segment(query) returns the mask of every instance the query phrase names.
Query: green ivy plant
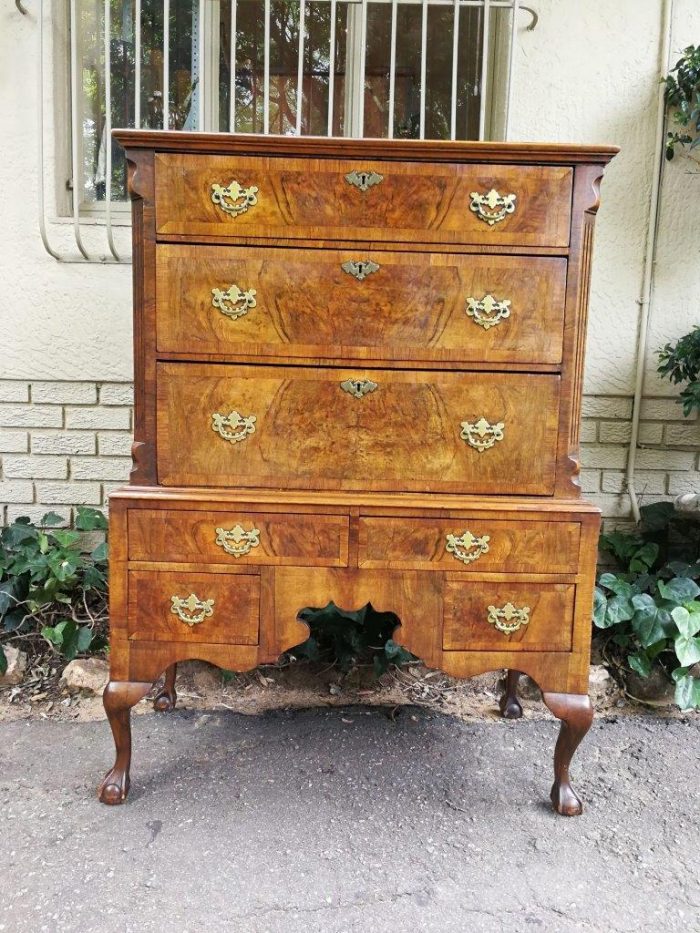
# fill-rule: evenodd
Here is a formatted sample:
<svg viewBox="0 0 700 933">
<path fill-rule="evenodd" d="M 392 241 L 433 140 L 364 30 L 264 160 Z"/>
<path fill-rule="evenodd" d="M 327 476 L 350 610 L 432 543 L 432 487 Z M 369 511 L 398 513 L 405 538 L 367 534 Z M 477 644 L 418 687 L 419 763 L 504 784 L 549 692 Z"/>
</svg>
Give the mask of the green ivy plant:
<svg viewBox="0 0 700 933">
<path fill-rule="evenodd" d="M 331 601 L 325 608 L 304 608 L 299 617 L 310 626 L 310 636 L 307 641 L 293 649 L 291 654 L 311 660 L 327 660 L 338 665 L 341 671 L 347 672 L 358 664 L 371 662 L 378 677 L 392 664 L 400 666 L 416 660 L 412 654 L 393 641 L 392 635 L 399 622 L 398 616 L 390 612 L 378 612 L 369 603 L 359 610 L 353 611 L 342 610 Z"/>
<path fill-rule="evenodd" d="M 631 534 L 619 532 L 601 536 L 600 548 L 611 555 L 618 567 L 615 572 L 604 572 L 599 575 L 594 598 L 594 625 L 604 633 L 604 646 L 629 669 L 646 678 L 654 669 L 662 671 L 675 685 L 675 701 L 681 709 L 700 708 L 700 589 L 697 581 L 700 577 L 700 525 L 676 513 L 672 503 L 662 502 L 643 507 L 639 530 Z"/>
<path fill-rule="evenodd" d="M 673 112 L 673 121 L 680 129 L 667 132 L 666 159 L 673 160 L 677 146 L 687 147 L 691 151 L 700 145 L 700 46 L 690 46 L 684 49 L 682 56 L 665 79 L 665 97 L 667 105 Z"/>
<path fill-rule="evenodd" d="M 674 343 L 667 343 L 658 353 L 659 361 L 658 372 L 669 379 L 674 384 L 686 383 L 678 400 L 683 406 L 683 413 L 687 417 L 695 410 L 700 410 L 700 326 L 696 326 L 693 330 Z"/>
<path fill-rule="evenodd" d="M 107 543 L 102 541 L 89 555 L 81 550 L 81 532 L 107 529 L 107 523 L 103 514 L 91 508 L 78 508 L 74 530 L 53 527 L 63 522 L 62 517 L 54 513 L 45 514 L 37 526 L 27 518 L 20 518 L 0 531 L 0 674 L 7 670 L 7 658 L 2 646 L 13 642 L 26 643 L 43 639 L 69 661 L 81 653 L 97 651 L 105 647 L 107 572 Z"/>
</svg>

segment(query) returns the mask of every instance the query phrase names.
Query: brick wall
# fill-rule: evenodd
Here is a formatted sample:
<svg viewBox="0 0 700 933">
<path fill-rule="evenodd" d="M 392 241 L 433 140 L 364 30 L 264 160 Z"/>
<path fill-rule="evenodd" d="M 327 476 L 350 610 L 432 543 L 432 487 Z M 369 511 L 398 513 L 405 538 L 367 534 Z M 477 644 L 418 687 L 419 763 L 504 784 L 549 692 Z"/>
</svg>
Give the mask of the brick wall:
<svg viewBox="0 0 700 933">
<path fill-rule="evenodd" d="M 117 383 L 0 381 L 0 523 L 8 523 L 23 514 L 38 520 L 46 511 L 55 511 L 71 521 L 75 505 L 106 507 L 109 490 L 127 481 L 131 465 L 130 456 L 133 391 L 131 385 Z M 699 454 L 700 424 L 696 416 L 687 420 L 673 398 L 647 398 L 643 404 L 637 467 L 637 489 L 643 504 L 687 492 L 700 492 Z M 581 483 L 585 494 L 600 505 L 606 518 L 618 525 L 630 519 L 624 480 L 632 403 L 629 397 L 588 396 L 583 404 Z"/>
</svg>

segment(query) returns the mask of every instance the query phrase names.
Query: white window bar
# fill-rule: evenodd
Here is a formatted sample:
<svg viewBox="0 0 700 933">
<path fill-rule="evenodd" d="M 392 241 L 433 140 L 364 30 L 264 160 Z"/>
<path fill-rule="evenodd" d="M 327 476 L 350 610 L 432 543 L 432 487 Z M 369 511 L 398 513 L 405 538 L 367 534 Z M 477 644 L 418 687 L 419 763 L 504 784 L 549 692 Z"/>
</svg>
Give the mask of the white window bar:
<svg viewBox="0 0 700 933">
<path fill-rule="evenodd" d="M 482 31 L 482 51 L 480 77 L 479 92 L 479 127 L 478 136 L 479 140 L 483 140 L 485 136 L 486 104 L 486 92 L 488 80 L 488 61 L 490 30 L 490 16 L 491 0 L 483 0 Z"/>
<path fill-rule="evenodd" d="M 421 36 L 419 137 L 426 138 L 428 25 L 430 7 L 445 6 L 453 9 L 450 115 L 450 138 L 457 139 L 458 92 L 461 8 L 474 8 L 482 10 L 478 42 L 481 61 L 479 84 L 479 138 L 484 138 L 490 124 L 487 96 L 492 68 L 492 9 L 510 10 L 510 39 L 507 66 L 502 69 L 506 81 L 504 135 L 509 139 L 515 67 L 515 42 L 519 11 L 527 11 L 532 18 L 527 30 L 535 29 L 537 14 L 518 0 L 313 0 L 330 3 L 328 74 L 327 135 L 333 136 L 335 111 L 337 22 L 338 4 L 344 4 L 347 14 L 344 135 L 353 136 L 364 135 L 369 4 L 391 6 L 387 136 L 393 138 L 396 131 L 396 73 L 399 6 L 421 5 Z M 78 254 L 65 253 L 51 244 L 47 219 L 45 121 L 46 56 L 47 52 L 44 30 L 51 28 L 52 11 L 48 1 L 39 18 L 38 64 L 39 100 L 38 150 L 40 163 L 39 224 L 41 239 L 49 255 L 62 262 L 129 262 L 116 247 L 113 230 L 112 148 L 111 143 L 112 107 L 111 0 L 104 0 L 104 98 L 99 108 L 104 112 L 105 196 L 104 214 L 108 255 L 99 255 L 85 244 L 80 207 L 84 201 L 83 130 L 82 43 L 78 5 L 83 0 L 68 0 L 70 36 L 68 55 L 70 66 L 70 152 L 69 185 L 73 193 L 70 225 Z M 192 73 L 193 121 L 199 130 L 217 130 L 219 107 L 205 106 L 205 98 L 215 102 L 204 85 L 218 79 L 219 55 L 218 30 L 205 29 L 205 10 L 210 0 L 197 0 L 193 10 Z M 134 0 L 133 48 L 134 52 L 134 127 L 142 126 L 142 98 L 143 0 Z M 171 0 L 162 0 L 163 19 L 162 62 L 162 128 L 170 129 L 171 92 L 170 83 Z M 310 0 L 300 0 L 295 132 L 301 134 L 303 126 L 305 51 Z M 263 133 L 270 133 L 271 87 L 271 0 L 264 0 Z M 239 36 L 237 24 L 237 0 L 230 0 L 230 45 L 229 132 L 236 132 L 236 64 Z M 205 44 L 213 42 L 216 48 L 210 50 Z"/>
<path fill-rule="evenodd" d="M 108 247 L 115 260 L 119 262 L 121 258 L 115 247 L 112 224 L 112 168 L 111 107 L 112 103 L 111 84 L 111 11 L 110 0 L 104 0 L 104 41 L 105 63 L 105 123 L 103 140 L 105 149 L 105 204 L 106 232 Z"/>
<path fill-rule="evenodd" d="M 335 83 L 335 58 L 336 32 L 337 0 L 330 0 L 329 59 L 328 103 L 327 130 L 327 134 L 330 138 L 333 134 L 334 105 Z"/>
<path fill-rule="evenodd" d="M 299 11 L 298 65 L 297 74 L 296 115 L 296 125 L 295 127 L 296 135 L 301 135 L 303 98 L 304 60 L 305 34 L 305 0 L 300 0 Z"/>
<path fill-rule="evenodd" d="M 398 7 L 398 0 L 392 0 L 391 5 L 391 17 L 390 58 L 389 81 L 388 110 L 389 110 L 388 135 L 390 139 L 394 139 L 394 121 L 395 87 L 396 53 L 397 31 Z"/>
</svg>

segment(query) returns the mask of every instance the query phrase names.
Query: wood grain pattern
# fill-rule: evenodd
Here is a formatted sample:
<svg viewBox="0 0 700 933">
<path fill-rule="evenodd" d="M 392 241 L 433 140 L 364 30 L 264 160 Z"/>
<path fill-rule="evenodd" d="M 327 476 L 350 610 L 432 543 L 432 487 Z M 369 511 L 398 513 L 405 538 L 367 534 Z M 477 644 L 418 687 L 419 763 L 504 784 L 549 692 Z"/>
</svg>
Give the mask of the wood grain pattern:
<svg viewBox="0 0 700 933">
<path fill-rule="evenodd" d="M 444 612 L 443 647 L 447 652 L 452 650 L 566 651 L 571 650 L 575 587 L 567 584 L 513 583 L 489 584 L 448 580 L 444 588 Z M 519 608 L 530 607 L 530 622 L 511 634 L 503 634 L 488 622 L 488 606 L 500 608 L 509 603 Z"/>
<path fill-rule="evenodd" d="M 158 367 L 158 473 L 163 485 L 228 485 L 295 488 L 390 489 L 550 495 L 554 487 L 559 388 L 558 376 L 486 374 L 475 380 L 461 374 L 268 367 L 207 366 L 161 363 Z M 235 411 L 256 417 L 255 431 L 238 444 L 229 443 L 212 430 L 212 414 Z M 462 422 L 477 422 L 482 416 L 492 423 L 505 423 L 504 438 L 482 453 L 460 438 Z M 342 390 L 340 384 L 349 379 L 370 379 L 379 384 L 377 390 L 359 399 Z"/>
<path fill-rule="evenodd" d="M 129 639 L 150 641 L 224 643 L 250 645 L 258 645 L 260 586 L 257 576 L 238 574 L 229 576 L 200 573 L 185 573 L 166 570 L 158 573 L 139 571 L 129 571 L 128 624 Z M 171 596 L 176 595 L 185 599 L 193 592 L 201 601 L 214 599 L 213 614 L 191 627 L 171 612 Z"/>
<path fill-rule="evenodd" d="M 129 518 L 129 556 L 131 560 L 153 560 L 184 563 L 219 563 L 241 567 L 248 565 L 291 565 L 344 566 L 348 562 L 348 516 L 300 515 L 261 512 L 252 508 L 244 511 L 221 511 L 195 512 L 183 511 L 131 510 Z M 229 530 L 240 525 L 246 532 L 257 528 L 259 543 L 242 556 L 233 556 L 217 543 L 217 529 Z"/>
<path fill-rule="evenodd" d="M 161 244 L 156 249 L 157 311 L 157 344 L 159 354 L 184 353 L 196 360 L 198 353 L 238 353 L 263 357 L 273 356 L 393 359 L 481 361 L 556 364 L 561 363 L 566 259 L 392 252 L 376 250 L 297 250 L 266 248 L 189 247 Z M 242 290 L 255 289 L 256 306 L 234 320 L 212 305 L 212 288 L 226 292 L 233 284 Z M 468 313 L 468 298 L 480 301 L 487 295 L 510 302 L 507 317 L 485 330 Z M 381 268 L 360 282 L 341 269 L 345 261 L 372 258 Z"/>
<path fill-rule="evenodd" d="M 442 519 L 430 520 L 415 516 L 410 518 L 361 518 L 359 525 L 360 544 L 359 567 L 373 568 L 456 571 L 474 573 L 490 570 L 518 573 L 575 573 L 578 567 L 580 532 L 580 524 L 575 522 L 544 522 L 515 520 L 507 521 L 469 517 L 447 520 Z M 468 531 L 477 538 L 488 536 L 487 551 L 468 563 L 463 562 L 447 549 L 447 535 L 462 536 Z"/>
<path fill-rule="evenodd" d="M 402 241 L 419 235 L 425 241 L 471 244 L 487 243 L 568 246 L 573 170 L 565 166 L 513 166 L 496 164 L 429 164 L 374 161 L 361 164 L 350 160 L 288 158 L 284 163 L 265 157 L 228 157 L 184 154 L 158 154 L 155 158 L 157 233 L 161 236 L 177 233 L 193 236 L 210 235 L 225 238 L 248 234 L 263 237 L 348 237 L 359 240 Z M 485 193 L 494 188 L 501 194 L 517 195 L 515 211 L 491 227 L 470 210 L 471 192 Z M 228 186 L 234 180 L 244 187 L 257 186 L 257 204 L 237 216 L 226 215 L 211 199 L 212 185 Z M 363 192 L 347 183 L 345 175 L 359 169 L 382 174 L 383 182 Z"/>
</svg>

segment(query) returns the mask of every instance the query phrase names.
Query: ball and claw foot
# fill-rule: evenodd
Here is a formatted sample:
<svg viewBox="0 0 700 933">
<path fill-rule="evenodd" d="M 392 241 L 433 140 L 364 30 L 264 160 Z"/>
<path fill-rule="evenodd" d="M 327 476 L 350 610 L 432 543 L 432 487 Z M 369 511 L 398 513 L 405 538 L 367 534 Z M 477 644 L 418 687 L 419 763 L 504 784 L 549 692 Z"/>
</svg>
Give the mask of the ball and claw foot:
<svg viewBox="0 0 700 933">
<path fill-rule="evenodd" d="M 98 789 L 98 796 L 101 802 L 108 805 L 122 804 L 127 798 L 130 784 L 129 775 L 131 756 L 131 738 L 130 715 L 131 708 L 151 690 L 151 683 L 145 682 L 110 681 L 103 694 L 103 702 L 114 739 L 116 751 L 115 763 L 105 776 Z"/>
<path fill-rule="evenodd" d="M 517 687 L 521 672 L 509 668 L 506 673 L 506 679 L 505 688 L 499 702 L 499 705 L 502 716 L 507 719 L 518 719 L 522 717 L 522 708 L 517 695 Z"/>
<path fill-rule="evenodd" d="M 572 757 L 578 746 L 590 728 L 593 718 L 593 709 L 588 695 L 543 693 L 543 700 L 555 717 L 561 720 L 561 726 L 554 753 L 554 768 L 555 778 L 550 797 L 554 810 L 562 816 L 577 816 L 582 813 L 583 805 L 570 783 L 569 769 Z"/>
<path fill-rule="evenodd" d="M 176 704 L 177 696 L 175 684 L 177 665 L 173 664 L 168 667 L 166 671 L 164 684 L 159 690 L 154 698 L 153 705 L 155 710 L 161 712 L 168 712 L 173 710 Z"/>
</svg>

